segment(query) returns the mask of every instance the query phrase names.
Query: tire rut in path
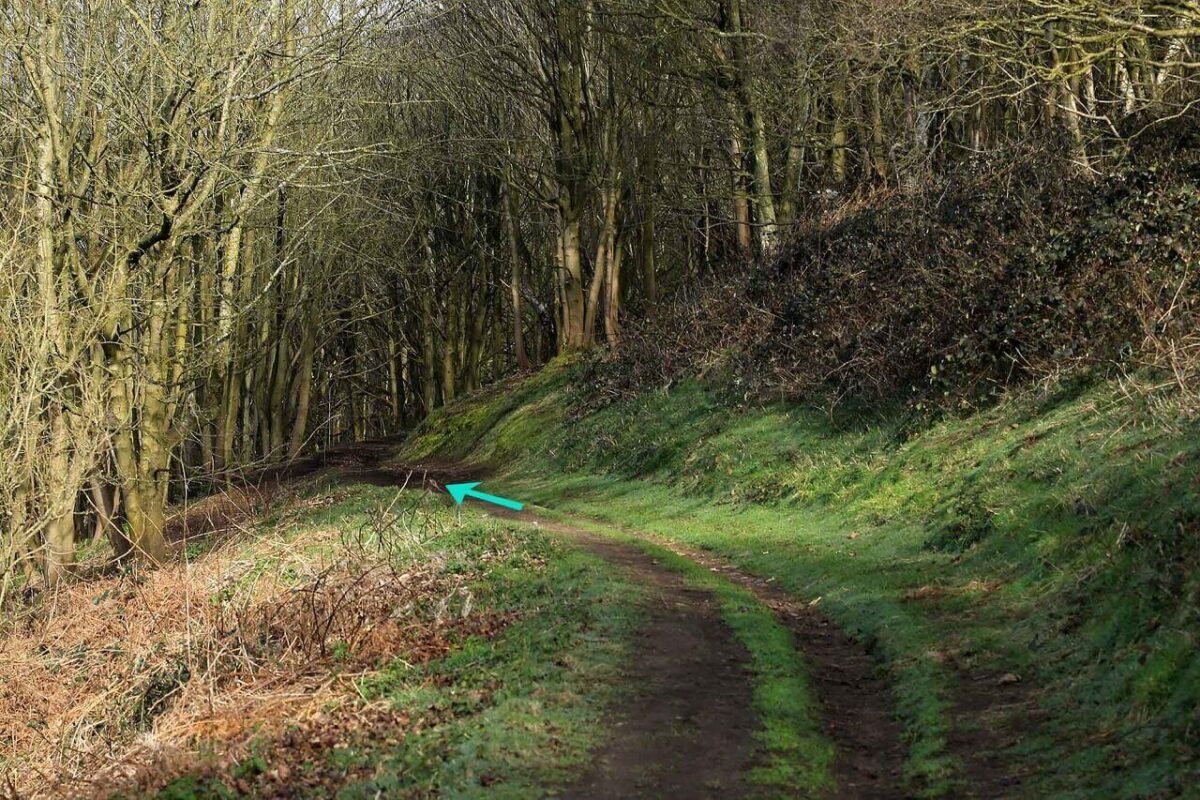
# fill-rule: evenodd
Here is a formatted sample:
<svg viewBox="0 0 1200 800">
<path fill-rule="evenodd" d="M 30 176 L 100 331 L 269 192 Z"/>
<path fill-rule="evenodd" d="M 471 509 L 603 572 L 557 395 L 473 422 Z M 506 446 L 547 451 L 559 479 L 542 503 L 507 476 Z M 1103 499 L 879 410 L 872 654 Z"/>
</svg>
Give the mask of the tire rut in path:
<svg viewBox="0 0 1200 800">
<path fill-rule="evenodd" d="M 722 620 L 717 601 L 710 593 L 689 587 L 684 577 L 662 566 L 641 550 L 566 526 L 538 522 L 540 528 L 567 537 L 622 569 L 650 592 L 646 622 L 639 631 L 623 680 L 632 690 L 609 716 L 609 736 L 584 774 L 558 795 L 569 800 L 621 800 L 628 798 L 739 798 L 747 796 L 746 774 L 753 765 L 756 718 L 752 710 L 752 677 L 748 669 L 749 655 Z"/>
<path fill-rule="evenodd" d="M 766 580 L 745 573 L 720 558 L 686 548 L 652 535 L 629 532 L 704 566 L 748 590 L 774 610 L 778 619 L 793 631 L 798 649 L 804 654 L 818 702 L 825 734 L 836 744 L 832 798 L 894 800 L 911 796 L 904 788 L 902 728 L 892 712 L 892 696 L 887 683 L 876 674 L 876 662 L 869 652 L 810 604 L 806 604 Z M 949 736 L 949 751 L 965 764 L 963 796 L 983 800 L 1022 796 L 1023 775 L 1014 775 L 1005 751 L 1015 740 L 1015 731 L 1034 719 L 1028 698 L 1016 690 L 997 691 L 987 676 L 963 675 L 964 683 L 954 700 L 953 727 Z M 450 461 L 432 461 L 423 465 L 384 464 L 383 458 L 392 442 L 386 440 L 341 448 L 322 458 L 320 465 L 340 468 L 347 478 L 382 485 L 415 485 L 438 491 L 451 482 L 480 479 L 487 471 L 479 466 Z M 532 514 L 495 513 L 499 516 L 514 517 L 573 537 L 605 555 L 651 562 L 656 581 L 666 570 L 641 551 L 570 526 L 548 523 Z M 591 798 L 656 796 L 649 784 L 621 794 L 600 785 L 598 775 L 588 775 L 593 784 L 579 783 L 567 797 Z M 736 797 L 746 790 L 739 778 L 736 791 L 683 794 L 658 792 L 659 796 Z M 629 739 L 620 758 L 632 762 L 638 760 L 628 755 L 641 745 Z M 718 615 L 706 623 L 713 629 L 728 632 Z M 661 754 L 652 747 L 646 763 L 655 763 Z M 638 719 L 644 709 L 629 709 L 629 719 Z M 602 755 L 611 765 L 618 757 L 615 752 Z M 740 684 L 748 691 L 748 678 Z"/>
<path fill-rule="evenodd" d="M 711 594 L 688 586 L 685 578 L 640 549 L 569 525 L 549 522 L 527 512 L 516 514 L 487 509 L 492 515 L 518 519 L 570 538 L 609 561 L 625 568 L 652 592 L 647 621 L 641 632 L 625 679 L 637 690 L 613 713 L 614 731 L 586 774 L 558 795 L 569 800 L 621 800 L 625 798 L 738 798 L 748 796 L 747 774 L 754 763 L 756 722 L 747 652 L 734 638 Z M 826 735 L 835 743 L 834 788 L 827 797 L 851 800 L 897 800 L 910 796 L 903 790 L 901 729 L 891 712 L 891 696 L 869 653 L 821 614 L 765 581 L 742 573 L 726 563 L 649 536 L 643 536 L 747 588 L 792 631 L 807 663 Z M 349 481 L 443 489 L 447 483 L 481 478 L 482 468 L 454 462 L 433 462 L 422 465 L 386 464 L 383 459 L 390 441 L 340 448 L 321 458 L 313 467 L 334 467 Z"/>
<path fill-rule="evenodd" d="M 808 672 L 821 709 L 821 718 L 825 734 L 837 746 L 833 771 L 837 787 L 831 796 L 853 800 L 900 800 L 912 796 L 904 789 L 902 727 L 892 712 L 892 695 L 886 682 L 878 676 L 875 659 L 859 644 L 812 605 L 803 603 L 768 581 L 745 574 L 725 562 L 655 538 L 646 538 L 707 568 L 747 590 L 775 612 L 777 618 L 790 629 L 807 662 Z"/>
</svg>

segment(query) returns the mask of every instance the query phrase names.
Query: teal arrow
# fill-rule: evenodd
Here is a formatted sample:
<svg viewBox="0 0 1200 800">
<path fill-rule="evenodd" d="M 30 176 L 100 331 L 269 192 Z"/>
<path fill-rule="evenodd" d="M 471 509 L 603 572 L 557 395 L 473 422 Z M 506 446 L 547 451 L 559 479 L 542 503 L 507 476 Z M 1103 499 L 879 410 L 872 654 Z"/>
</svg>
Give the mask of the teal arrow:
<svg viewBox="0 0 1200 800">
<path fill-rule="evenodd" d="M 491 503 L 515 511 L 520 511 L 524 508 L 522 503 L 512 500 L 482 492 L 476 490 L 480 482 L 447 485 L 446 489 L 460 506 L 468 496 L 481 501 Z"/>
</svg>

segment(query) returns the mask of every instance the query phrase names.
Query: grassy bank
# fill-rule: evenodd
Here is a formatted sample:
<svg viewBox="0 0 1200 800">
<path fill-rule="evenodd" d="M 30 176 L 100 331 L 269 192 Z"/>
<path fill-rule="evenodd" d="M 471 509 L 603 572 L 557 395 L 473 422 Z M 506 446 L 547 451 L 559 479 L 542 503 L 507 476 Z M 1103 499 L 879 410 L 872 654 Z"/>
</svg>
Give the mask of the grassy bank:
<svg viewBox="0 0 1200 800">
<path fill-rule="evenodd" d="M 603 736 L 601 714 L 620 687 L 618 671 L 639 614 L 640 593 L 600 560 L 533 529 L 452 511 L 437 499 L 416 492 L 390 531 L 391 542 L 372 540 L 381 510 L 395 507 L 395 490 L 357 487 L 352 502 L 341 503 L 307 524 L 362 536 L 401 572 L 432 565 L 439 573 L 463 577 L 449 591 L 418 599 L 436 619 L 495 621 L 469 636 L 452 638 L 434 659 L 403 649 L 353 680 L 354 708 L 387 710 L 381 722 L 348 730 L 324 717 L 314 729 L 326 746 L 310 751 L 288 732 L 260 741 L 220 775 L 191 775 L 178 780 L 160 794 L 164 798 L 254 796 L 283 781 L 289 792 L 315 797 L 539 797 L 571 779 Z"/>
<path fill-rule="evenodd" d="M 1037 708 L 1040 724 L 1027 726 L 1007 756 L 1014 771 L 1033 775 L 1032 793 L 1060 797 L 1142 797 L 1179 795 L 1197 777 L 1195 711 L 1200 695 L 1200 660 L 1196 656 L 1200 501 L 1196 483 L 1200 431 L 1175 398 L 1131 399 L 1112 383 L 1076 379 L 1026 391 L 984 411 L 927 423 L 900 415 L 832 415 L 796 406 L 738 407 L 695 382 L 618 401 L 598 411 L 580 412 L 574 368 L 561 366 L 466 401 L 431 419 L 402 455 L 407 459 L 436 455 L 485 461 L 498 469 L 491 485 L 553 508 L 655 533 L 720 554 L 806 599 L 819 599 L 824 611 L 872 648 L 891 675 L 910 746 L 909 776 L 928 795 L 955 793 L 962 771 L 946 744 L 962 675 L 1014 675 Z"/>
<path fill-rule="evenodd" d="M 366 702 L 384 701 L 412 716 L 415 723 L 400 745 L 389 748 L 343 748 L 331 756 L 344 767 L 372 773 L 369 779 L 352 782 L 337 793 L 341 799 L 409 796 L 531 798 L 552 794 L 553 787 L 570 782 L 605 735 L 601 722 L 604 710 L 622 688 L 618 679 L 630 636 L 638 620 L 639 588 L 624 581 L 600 560 L 530 528 L 462 514 L 461 533 L 439 549 L 463 570 L 484 570 L 474 591 L 485 607 L 511 617 L 515 621 L 495 639 L 473 638 L 444 658 L 416 666 L 400 658 L 359 684 Z"/>
<path fill-rule="evenodd" d="M 259 736 L 216 773 L 209 766 L 172 781 L 158 794 L 165 800 L 265 795 L 282 781 L 302 796 L 343 798 L 406 797 L 551 797 L 585 771 L 597 746 L 613 733 L 607 713 L 621 693 L 637 688 L 622 682 L 622 668 L 630 659 L 629 640 L 640 619 L 644 587 L 629 583 L 602 560 L 524 523 L 492 520 L 467 509 L 452 513 L 437 497 L 405 501 L 423 517 L 415 534 L 382 546 L 399 564 L 434 562 L 439 572 L 472 578 L 449 596 L 428 598 L 438 616 L 502 620 L 485 635 L 456 639 L 443 657 L 425 661 L 403 652 L 379 668 L 354 678 L 356 709 L 387 708 L 383 723 L 348 731 L 325 715 L 316 729 L 298 725 L 272 737 Z M 791 635 L 751 593 L 668 551 L 604 526 L 589 525 L 593 530 L 641 548 L 670 569 L 681 572 L 689 584 L 714 594 L 726 621 L 748 654 L 758 728 L 753 769 L 747 777 L 755 798 L 818 797 L 831 783 L 832 748 L 822 735 L 802 664 L 796 658 Z M 305 522 L 305 526 L 348 533 L 375 549 L 379 515 L 395 505 L 394 491 L 360 487 L 347 499 Z M 311 732 L 330 746 L 319 754 L 296 744 Z M 408 531 L 416 515 L 402 511 Z"/>
</svg>

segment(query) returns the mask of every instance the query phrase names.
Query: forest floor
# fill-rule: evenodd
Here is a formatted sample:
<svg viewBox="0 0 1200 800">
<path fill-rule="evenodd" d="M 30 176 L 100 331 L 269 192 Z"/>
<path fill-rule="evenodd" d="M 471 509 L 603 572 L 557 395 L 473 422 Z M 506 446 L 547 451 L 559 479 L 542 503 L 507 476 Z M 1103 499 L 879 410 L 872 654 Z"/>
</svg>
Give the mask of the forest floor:
<svg viewBox="0 0 1200 800">
<path fill-rule="evenodd" d="M 85 578 L 57 593 L 36 597 L 22 614 L 5 620 L 0 643 L 0 796 L 7 798 L 212 798 L 535 797 L 578 781 L 603 739 L 603 716 L 628 687 L 621 673 L 642 622 L 661 628 L 675 619 L 643 599 L 647 588 L 584 548 L 527 526 L 456 511 L 445 495 L 428 491 L 461 474 L 451 469 L 403 471 L 380 463 L 395 443 L 371 443 L 344 448 L 254 478 L 241 488 L 197 501 L 173 520 L 178 561 L 151 572 L 108 573 L 84 559 Z M 734 672 L 708 686 L 726 691 Z M 722 746 L 738 733 L 713 731 Z M 688 594 L 664 579 L 662 592 Z M 694 623 L 686 607 L 675 616 Z"/>
</svg>

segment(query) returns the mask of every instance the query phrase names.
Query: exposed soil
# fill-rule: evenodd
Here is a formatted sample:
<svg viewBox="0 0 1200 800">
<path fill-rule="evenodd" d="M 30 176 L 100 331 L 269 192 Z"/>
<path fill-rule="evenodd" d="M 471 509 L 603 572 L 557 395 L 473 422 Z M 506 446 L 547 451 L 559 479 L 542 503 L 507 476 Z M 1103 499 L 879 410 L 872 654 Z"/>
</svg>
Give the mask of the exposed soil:
<svg viewBox="0 0 1200 800">
<path fill-rule="evenodd" d="M 851 638 L 813 606 L 802 603 L 764 580 L 744 574 L 721 562 L 689 551 L 686 555 L 754 593 L 762 602 L 772 608 L 780 620 L 791 629 L 808 662 L 808 671 L 821 706 L 825 734 L 837 745 L 834 772 L 838 787 L 837 798 L 904 798 L 909 796 L 902 788 L 905 751 L 902 742 L 902 730 L 892 711 L 892 698 L 888 685 L 878 674 L 875 660 L 862 645 Z"/>
<path fill-rule="evenodd" d="M 657 536 L 637 534 L 707 567 L 747 589 L 776 611 L 779 618 L 792 629 L 809 663 L 809 671 L 821 703 L 826 733 L 837 745 L 835 772 L 838 798 L 907 798 L 902 786 L 903 750 L 900 725 L 890 713 L 891 697 L 887 683 L 877 674 L 875 661 L 863 647 L 810 605 L 803 603 L 766 580 L 744 573 L 717 556 L 685 548 Z M 1025 796 L 1024 775 L 1015 772 L 1005 753 L 1020 741 L 1022 733 L 1037 729 L 1029 688 L 1014 677 L 974 667 L 952 664 L 959 680 L 950 715 L 952 726 L 947 736 L 948 752 L 963 764 L 962 785 L 954 796 L 984 800 L 1000 800 Z"/>
<path fill-rule="evenodd" d="M 891 698 L 887 685 L 876 673 L 875 662 L 867 651 L 812 607 L 801 603 L 764 580 L 747 575 L 719 560 L 654 537 L 645 537 L 710 569 L 751 592 L 774 611 L 779 619 L 792 630 L 807 662 L 808 672 L 820 704 L 825 734 L 837 745 L 833 772 L 837 788 L 830 796 L 852 800 L 891 800 L 910 796 L 903 790 L 902 766 L 904 757 L 900 726 L 891 713 Z"/>
<path fill-rule="evenodd" d="M 744 776 L 753 765 L 756 720 L 752 710 L 752 692 L 747 653 L 722 620 L 715 599 L 707 592 L 689 587 L 684 578 L 637 549 L 566 526 L 540 523 L 540 527 L 568 537 L 622 568 L 650 591 L 647 620 L 639 632 L 624 678 L 633 690 L 609 716 L 610 736 L 585 774 L 560 795 L 571 800 L 621 800 L 625 798 L 740 798 L 748 794 Z"/>
</svg>

